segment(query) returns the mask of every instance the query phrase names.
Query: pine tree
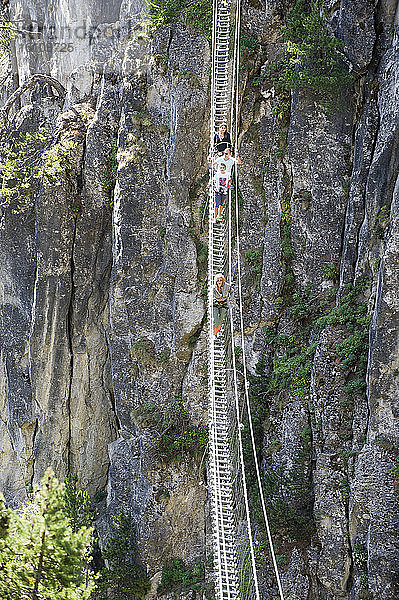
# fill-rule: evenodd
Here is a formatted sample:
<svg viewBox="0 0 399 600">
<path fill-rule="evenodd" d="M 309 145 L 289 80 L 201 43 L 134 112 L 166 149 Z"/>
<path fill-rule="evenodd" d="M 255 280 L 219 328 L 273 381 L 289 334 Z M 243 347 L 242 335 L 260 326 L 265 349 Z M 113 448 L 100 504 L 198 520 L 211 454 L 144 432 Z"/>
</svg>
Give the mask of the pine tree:
<svg viewBox="0 0 399 600">
<path fill-rule="evenodd" d="M 150 582 L 145 570 L 139 563 L 135 528 L 133 519 L 131 515 L 126 515 L 122 512 L 113 519 L 113 532 L 109 539 L 103 552 L 103 557 L 107 562 L 108 567 L 102 570 L 99 584 L 101 589 L 110 591 L 112 600 L 132 600 L 136 598 L 144 598 L 150 588 Z"/>
<path fill-rule="evenodd" d="M 9 531 L 10 517 L 10 511 L 6 509 L 4 500 L 1 496 L 0 499 L 0 540 L 1 540 L 7 537 Z"/>
<path fill-rule="evenodd" d="M 84 526 L 74 532 L 64 507 L 64 489 L 48 470 L 41 482 L 41 487 L 35 489 L 33 501 L 27 504 L 20 513 L 5 508 L 4 502 L 0 502 L 0 599 L 6 600 L 88 600 L 95 586 L 94 578 L 86 569 L 90 553 L 92 530 Z"/>
</svg>

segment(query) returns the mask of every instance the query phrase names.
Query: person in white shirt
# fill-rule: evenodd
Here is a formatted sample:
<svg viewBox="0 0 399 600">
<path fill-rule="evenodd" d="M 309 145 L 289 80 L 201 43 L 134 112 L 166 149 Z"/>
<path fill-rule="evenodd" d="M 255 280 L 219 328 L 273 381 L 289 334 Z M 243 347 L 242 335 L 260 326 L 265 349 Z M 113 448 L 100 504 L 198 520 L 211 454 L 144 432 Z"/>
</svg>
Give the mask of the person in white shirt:
<svg viewBox="0 0 399 600">
<path fill-rule="evenodd" d="M 230 180 L 231 178 L 231 174 L 234 163 L 241 166 L 242 162 L 239 156 L 235 158 L 232 156 L 230 148 L 226 148 L 222 156 L 217 158 L 214 163 L 214 166 L 219 166 L 224 163 Z"/>
<path fill-rule="evenodd" d="M 215 212 L 214 215 L 213 223 L 216 223 L 216 221 L 221 219 L 223 208 L 225 204 L 227 196 L 228 186 L 229 188 L 230 179 L 226 169 L 226 165 L 223 163 L 221 163 L 218 170 L 215 175 L 213 179 Z"/>
</svg>

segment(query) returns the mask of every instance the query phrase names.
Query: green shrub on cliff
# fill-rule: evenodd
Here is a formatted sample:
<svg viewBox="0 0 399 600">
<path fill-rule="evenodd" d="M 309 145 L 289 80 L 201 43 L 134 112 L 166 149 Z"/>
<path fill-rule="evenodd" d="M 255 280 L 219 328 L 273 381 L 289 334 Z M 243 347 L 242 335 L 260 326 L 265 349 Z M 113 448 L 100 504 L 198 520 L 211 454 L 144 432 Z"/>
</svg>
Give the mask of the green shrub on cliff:
<svg viewBox="0 0 399 600">
<path fill-rule="evenodd" d="M 102 182 L 104 190 L 109 194 L 110 198 L 112 198 L 113 191 L 115 187 L 117 177 L 118 165 L 118 144 L 117 139 L 114 139 L 111 144 L 111 148 L 107 164 L 103 171 L 103 178 Z"/>
<path fill-rule="evenodd" d="M 306 88 L 316 93 L 325 100 L 330 100 L 333 95 L 337 95 L 345 88 L 351 86 L 353 79 L 349 73 L 343 59 L 342 48 L 343 42 L 327 32 L 327 19 L 324 13 L 324 0 L 311 0 L 307 2 L 303 0 L 297 0 L 294 8 L 290 11 L 284 31 L 286 46 L 282 58 L 271 67 L 271 77 L 276 87 L 282 90 L 289 90 L 301 88 Z"/>
<path fill-rule="evenodd" d="M 159 407 L 151 403 L 144 403 L 133 411 L 132 416 L 135 423 L 138 427 L 152 429 L 157 435 L 154 448 L 161 458 L 166 461 L 179 461 L 187 457 L 201 458 L 207 446 L 208 440 L 208 426 L 192 423 L 189 412 L 184 406 L 181 395 L 177 395 L 167 406 Z"/>
<path fill-rule="evenodd" d="M 269 392 L 274 393 L 285 390 L 289 393 L 298 397 L 306 397 L 309 392 L 313 357 L 316 349 L 316 344 L 312 344 L 301 348 L 295 345 L 291 348 L 287 349 L 283 355 L 274 357 L 273 364 L 273 368 L 269 382 Z"/>
<path fill-rule="evenodd" d="M 40 170 L 41 163 L 39 161 L 46 138 L 43 132 L 12 133 L 2 126 L 0 130 L 0 176 L 1 180 L 0 199 L 0 206 L 7 207 L 12 203 L 13 205 L 13 212 L 23 212 L 28 206 L 34 181 L 39 178 L 41 169 Z"/>
<path fill-rule="evenodd" d="M 263 257 L 260 249 L 256 248 L 250 248 L 245 252 L 244 257 L 246 262 L 248 266 L 249 274 L 249 281 L 253 283 L 259 283 L 260 278 L 262 269 Z"/>
<path fill-rule="evenodd" d="M 204 584 L 205 570 L 203 563 L 199 562 L 195 563 L 193 567 L 188 568 L 181 559 L 172 559 L 163 566 L 161 583 L 158 589 L 159 592 L 164 594 L 173 591 L 181 591 L 190 589 L 197 590 L 201 590 Z"/>
<path fill-rule="evenodd" d="M 72 161 L 77 149 L 77 144 L 75 140 L 64 136 L 53 146 L 42 155 L 42 166 L 39 172 L 39 177 L 41 177 L 44 185 L 46 187 L 59 184 L 64 178 L 70 174 Z"/>
<path fill-rule="evenodd" d="M 210 37 L 212 26 L 212 2 L 208 0 L 148 0 L 148 4 L 150 8 L 149 12 L 148 19 L 152 32 L 161 27 L 175 23 L 181 23 L 187 26 L 191 26 L 198 30 L 203 31 Z"/>
<path fill-rule="evenodd" d="M 0 56 L 5 53 L 9 50 L 9 44 L 12 39 L 17 35 L 16 27 L 10 22 L 0 21 Z"/>
<path fill-rule="evenodd" d="M 5 208 L 11 205 L 13 213 L 22 213 L 28 208 L 37 185 L 41 183 L 46 187 L 63 183 L 70 172 L 72 160 L 77 148 L 77 144 L 75 140 L 64 137 L 51 147 L 48 147 L 51 142 L 46 134 L 41 130 L 33 132 L 14 132 L 1 125 L 0 130 L 0 177 L 1 181 L 0 194 L 0 206 Z"/>
</svg>

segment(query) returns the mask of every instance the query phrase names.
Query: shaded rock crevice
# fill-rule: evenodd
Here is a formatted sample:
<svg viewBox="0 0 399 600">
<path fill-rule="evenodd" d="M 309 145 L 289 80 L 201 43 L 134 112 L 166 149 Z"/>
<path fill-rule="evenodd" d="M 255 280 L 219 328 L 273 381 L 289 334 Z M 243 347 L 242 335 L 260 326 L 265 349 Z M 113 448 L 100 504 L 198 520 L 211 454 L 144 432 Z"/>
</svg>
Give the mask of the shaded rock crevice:
<svg viewBox="0 0 399 600">
<path fill-rule="evenodd" d="M 71 438 L 72 434 L 71 427 L 71 393 L 72 381 L 74 374 L 73 333 L 73 326 L 74 318 L 73 309 L 75 297 L 74 282 L 74 276 L 75 268 L 73 256 L 74 246 L 76 239 L 76 221 L 75 223 L 73 231 L 71 246 L 70 263 L 71 291 L 67 315 L 67 324 L 66 331 L 70 356 L 70 381 L 66 406 L 68 415 L 68 437 L 66 441 L 67 452 L 66 467 L 66 471 L 69 475 L 71 466 Z"/>
</svg>

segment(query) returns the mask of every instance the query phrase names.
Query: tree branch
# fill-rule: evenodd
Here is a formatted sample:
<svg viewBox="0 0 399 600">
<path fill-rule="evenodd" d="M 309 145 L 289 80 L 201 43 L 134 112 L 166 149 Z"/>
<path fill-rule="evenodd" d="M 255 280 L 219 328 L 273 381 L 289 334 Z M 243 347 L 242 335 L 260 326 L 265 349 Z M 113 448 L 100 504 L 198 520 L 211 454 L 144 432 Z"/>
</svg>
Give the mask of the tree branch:
<svg viewBox="0 0 399 600">
<path fill-rule="evenodd" d="M 12 24 L 8 24 L 0 23 L 0 29 L 6 30 L 12 32 L 10 33 L 29 35 L 34 36 L 43 35 L 41 31 L 22 30 L 17 28 Z"/>
<path fill-rule="evenodd" d="M 9 98 L 0 111 L 7 116 L 12 106 L 20 96 L 28 90 L 34 87 L 38 83 L 47 84 L 52 86 L 58 93 L 62 99 L 65 95 L 66 91 L 62 84 L 56 79 L 44 74 L 34 74 L 17 89 Z"/>
</svg>

